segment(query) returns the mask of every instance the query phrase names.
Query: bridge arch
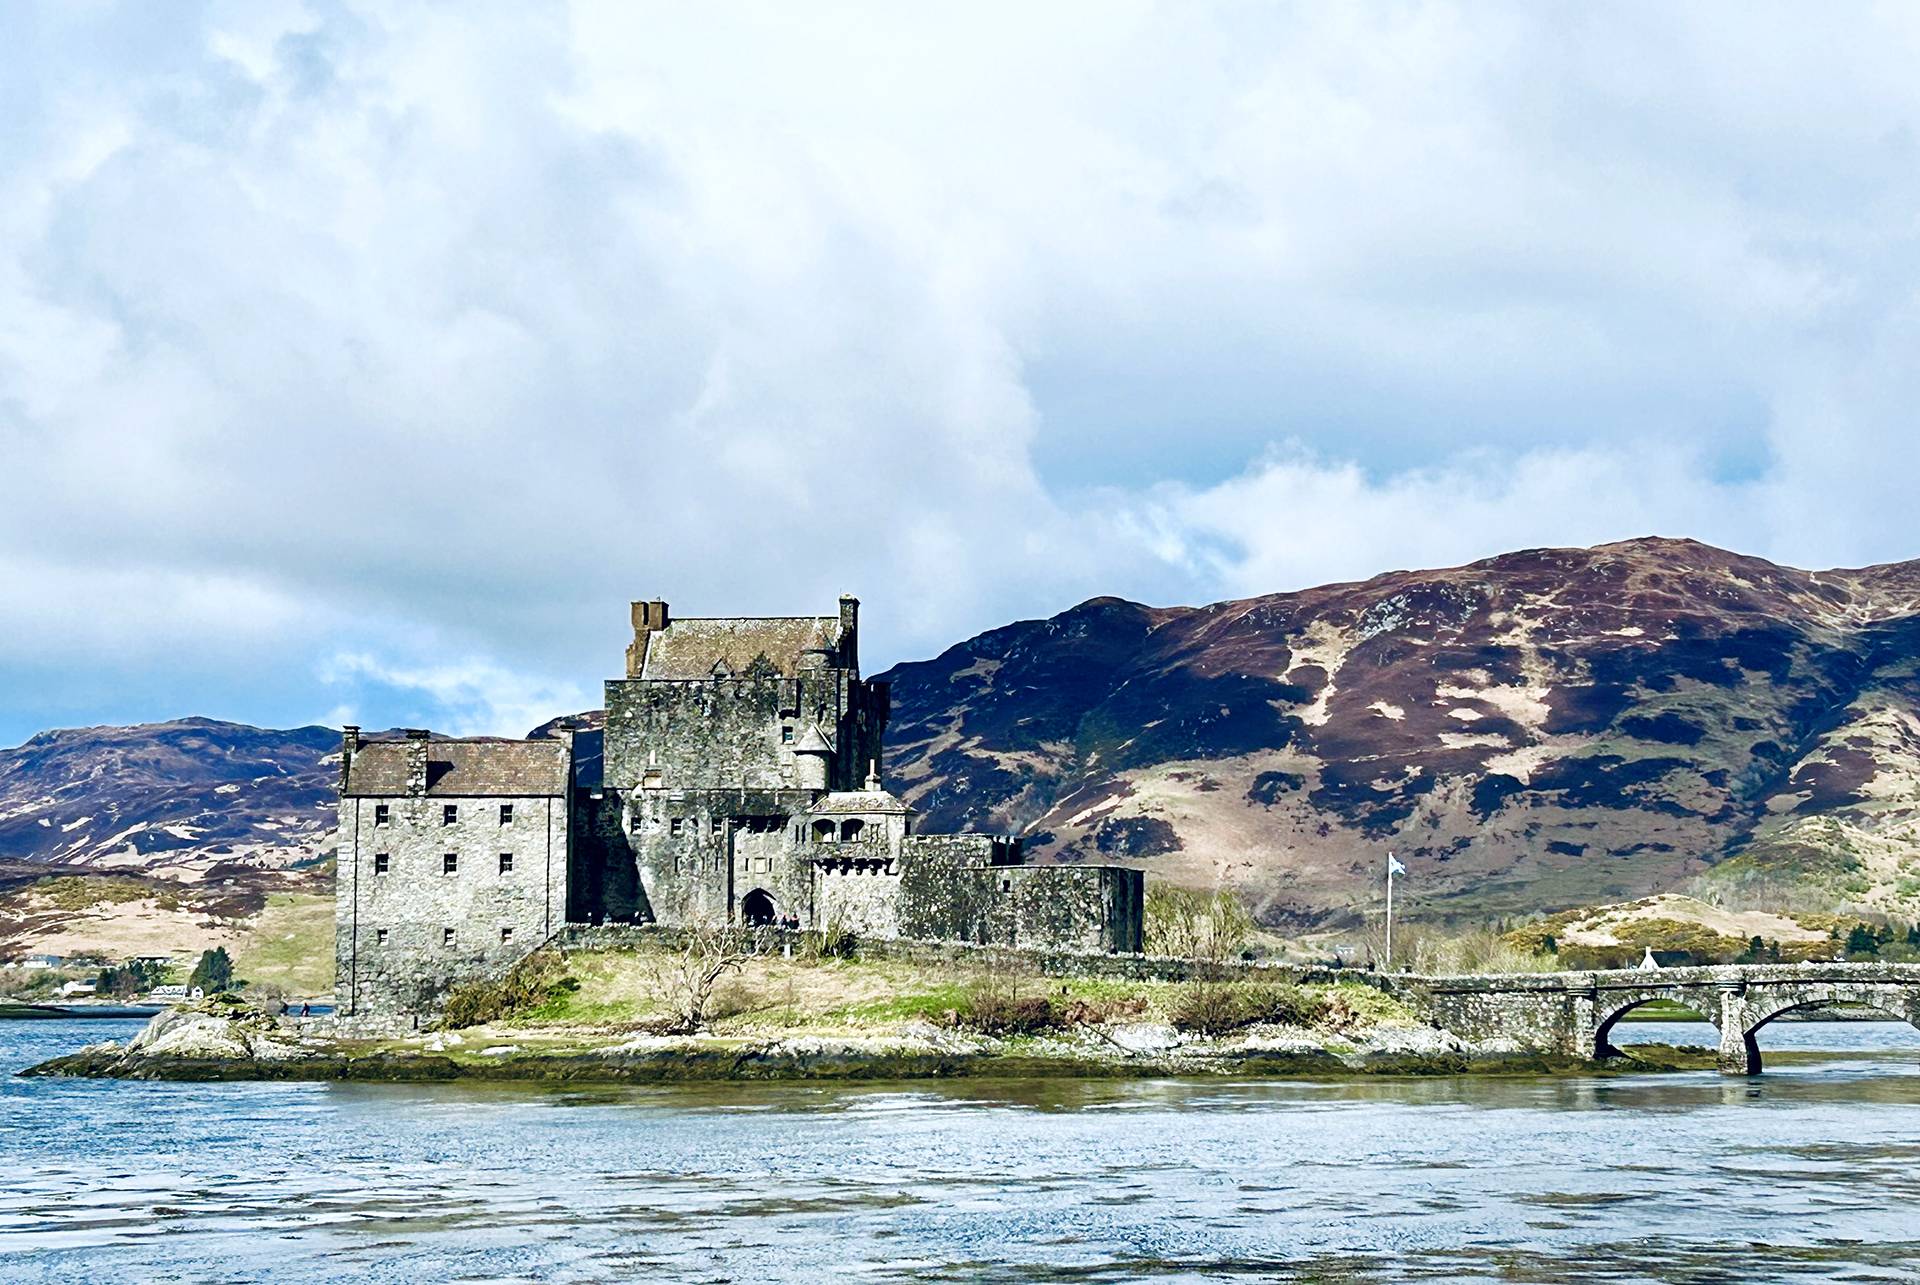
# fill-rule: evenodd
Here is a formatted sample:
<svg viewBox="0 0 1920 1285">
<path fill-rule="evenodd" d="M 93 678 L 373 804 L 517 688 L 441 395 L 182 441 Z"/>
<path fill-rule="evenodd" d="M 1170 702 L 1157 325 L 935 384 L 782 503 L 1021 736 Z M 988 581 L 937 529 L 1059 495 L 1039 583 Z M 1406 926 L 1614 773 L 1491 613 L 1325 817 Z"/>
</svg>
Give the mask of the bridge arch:
<svg viewBox="0 0 1920 1285">
<path fill-rule="evenodd" d="M 1753 987 L 1747 992 L 1738 1047 L 1730 1033 L 1723 1031 L 1721 1059 L 1723 1071 L 1749 1075 L 1760 1073 L 1764 1062 L 1757 1041 L 1758 1033 L 1774 1021 L 1793 1012 L 1844 1005 L 1877 1013 L 1889 1020 L 1904 1022 L 1920 1030 L 1920 1004 L 1911 987 L 1843 983 Z"/>
<path fill-rule="evenodd" d="M 1628 992 L 1603 994 L 1596 997 L 1593 1046 L 1587 1055 L 1596 1060 L 1621 1056 L 1623 1051 L 1611 1044 L 1611 1034 L 1619 1021 L 1634 1010 L 1656 1001 L 1672 1002 L 1697 1015 L 1699 1019 L 1718 1026 L 1718 1006 L 1711 995 L 1696 995 L 1684 989 L 1671 986 L 1659 986 Z"/>
</svg>

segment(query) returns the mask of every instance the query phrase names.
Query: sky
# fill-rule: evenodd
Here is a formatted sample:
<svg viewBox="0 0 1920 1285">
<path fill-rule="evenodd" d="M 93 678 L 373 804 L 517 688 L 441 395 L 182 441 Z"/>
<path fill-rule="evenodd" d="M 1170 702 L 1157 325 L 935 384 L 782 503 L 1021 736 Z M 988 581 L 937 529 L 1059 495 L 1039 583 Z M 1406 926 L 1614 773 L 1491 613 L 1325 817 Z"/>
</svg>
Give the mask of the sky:
<svg viewBox="0 0 1920 1285">
<path fill-rule="evenodd" d="M 247 4 L 50 3 L 0 6 L 0 745 L 48 728 L 205 715 L 284 727 L 318 721 L 516 735 L 554 714 L 592 708 L 621 663 L 630 598 L 665 598 L 679 615 L 832 613 L 839 592 L 859 594 L 868 672 L 1100 594 L 1194 604 L 1546 546 L 1670 534 L 1817 569 L 1920 557 L 1913 450 L 1920 378 L 1920 10 L 1910 6 L 1064 3 L 1003 5 Z"/>
</svg>

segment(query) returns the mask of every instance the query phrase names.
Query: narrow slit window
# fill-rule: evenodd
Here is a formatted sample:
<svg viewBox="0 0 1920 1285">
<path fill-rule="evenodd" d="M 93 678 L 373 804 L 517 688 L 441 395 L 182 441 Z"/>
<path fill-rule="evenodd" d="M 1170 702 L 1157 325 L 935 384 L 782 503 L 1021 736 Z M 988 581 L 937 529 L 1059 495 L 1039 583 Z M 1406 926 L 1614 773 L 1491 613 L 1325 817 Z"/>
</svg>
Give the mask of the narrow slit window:
<svg viewBox="0 0 1920 1285">
<path fill-rule="evenodd" d="M 375 853 L 374 858 L 373 872 L 377 875 L 383 875 L 389 872 L 391 859 L 389 853 Z"/>
<path fill-rule="evenodd" d="M 388 944 L 389 938 L 389 930 L 385 928 L 380 928 L 376 930 L 376 945 L 384 945 Z"/>
<path fill-rule="evenodd" d="M 374 806 L 374 825 L 379 826 L 385 826 L 390 824 L 391 818 L 390 804 L 380 803 Z"/>
<path fill-rule="evenodd" d="M 451 947 L 455 945 L 456 939 L 455 929 L 451 927 L 447 927 L 443 929 L 443 946 Z"/>
<path fill-rule="evenodd" d="M 443 873 L 449 875 L 457 873 L 458 865 L 458 855 L 454 853 L 445 853 L 443 857 Z"/>
<path fill-rule="evenodd" d="M 514 930 L 510 927 L 502 927 L 500 930 L 500 939 L 503 944 L 511 942 Z"/>
<path fill-rule="evenodd" d="M 448 804 L 443 806 L 443 825 L 452 825 L 456 823 L 458 818 L 458 805 Z"/>
<path fill-rule="evenodd" d="M 683 819 L 678 817 L 670 818 L 669 829 L 671 835 L 678 835 L 682 832 L 683 826 Z"/>
<path fill-rule="evenodd" d="M 499 874 L 507 874 L 512 872 L 514 867 L 514 857 L 512 853 L 500 853 L 498 860 Z"/>
<path fill-rule="evenodd" d="M 514 818 L 514 805 L 510 803 L 500 804 L 499 813 L 499 823 L 503 826 L 512 825 Z"/>
</svg>

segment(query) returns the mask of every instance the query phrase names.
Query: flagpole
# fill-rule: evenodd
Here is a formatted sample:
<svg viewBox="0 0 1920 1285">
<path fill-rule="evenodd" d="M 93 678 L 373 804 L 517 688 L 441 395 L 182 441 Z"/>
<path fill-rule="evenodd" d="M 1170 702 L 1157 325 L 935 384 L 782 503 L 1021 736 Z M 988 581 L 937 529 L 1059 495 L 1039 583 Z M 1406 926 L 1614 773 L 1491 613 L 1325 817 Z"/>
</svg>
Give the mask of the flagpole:
<svg viewBox="0 0 1920 1285">
<path fill-rule="evenodd" d="M 1390 851 L 1388 857 L 1386 891 L 1386 951 L 1386 971 L 1391 973 L 1393 960 L 1393 893 L 1394 861 Z"/>
</svg>

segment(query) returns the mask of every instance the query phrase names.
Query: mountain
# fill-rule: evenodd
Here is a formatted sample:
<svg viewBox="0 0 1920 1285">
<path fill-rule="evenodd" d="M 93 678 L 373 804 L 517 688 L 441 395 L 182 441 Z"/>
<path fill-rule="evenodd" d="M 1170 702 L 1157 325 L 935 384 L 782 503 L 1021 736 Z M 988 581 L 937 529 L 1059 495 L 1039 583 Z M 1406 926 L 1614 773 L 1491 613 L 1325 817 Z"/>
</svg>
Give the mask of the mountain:
<svg viewBox="0 0 1920 1285">
<path fill-rule="evenodd" d="M 1388 573 L 1365 581 L 1192 608 L 1157 608 L 1101 597 L 1051 618 L 994 629 L 927 661 L 894 667 L 889 779 L 936 827 L 1021 831 L 1041 860 L 1126 862 L 1184 882 L 1237 886 L 1268 924 L 1325 923 L 1373 901 L 1388 850 L 1411 867 L 1402 892 L 1419 913 L 1481 917 L 1618 900 L 1685 885 L 1723 900 L 1873 908 L 1911 918 L 1920 910 L 1920 677 L 1920 562 L 1812 574 L 1682 540 L 1644 539 L 1586 549 L 1531 549 L 1448 570 Z"/>
<path fill-rule="evenodd" d="M 278 731 L 191 717 L 161 724 L 58 730 L 38 734 L 16 749 L 0 750 L 0 860 L 92 867 L 128 867 L 195 875 L 217 865 L 285 866 L 318 859 L 332 849 L 340 733 L 320 726 Z"/>
<path fill-rule="evenodd" d="M 1402 904 L 1414 916 L 1482 918 L 1621 901 L 1679 889 L 1733 907 L 1876 910 L 1910 921 L 1920 912 L 1920 561 L 1814 574 L 1680 540 L 1644 539 L 1586 549 L 1529 550 L 1476 563 L 1199 607 L 1158 608 L 1100 597 L 1046 620 L 1012 624 L 878 676 L 893 683 L 888 780 L 922 811 L 925 828 L 1018 831 L 1043 861 L 1123 861 L 1192 885 L 1233 885 L 1272 926 L 1340 924 L 1375 902 L 1386 852 L 1408 864 Z M 329 852 L 337 733 L 317 726 L 279 732 L 193 718 L 149 726 L 48 732 L 0 755 L 0 865 L 129 866 L 194 877 L 217 867 L 306 865 Z M 599 738 L 590 731 L 577 744 L 591 758 Z"/>
</svg>

